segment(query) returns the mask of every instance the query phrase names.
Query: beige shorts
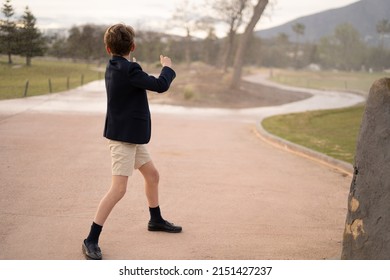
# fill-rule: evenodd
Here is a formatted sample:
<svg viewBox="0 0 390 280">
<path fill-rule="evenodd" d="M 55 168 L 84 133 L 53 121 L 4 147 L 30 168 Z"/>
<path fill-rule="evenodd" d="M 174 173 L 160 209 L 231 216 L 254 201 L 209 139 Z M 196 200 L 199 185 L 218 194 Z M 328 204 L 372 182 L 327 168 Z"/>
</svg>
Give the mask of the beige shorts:
<svg viewBox="0 0 390 280">
<path fill-rule="evenodd" d="M 111 152 L 112 168 L 112 175 L 128 176 L 132 175 L 134 169 L 138 169 L 145 164 L 152 160 L 151 158 L 145 146 L 145 145 L 132 144 L 113 140 L 109 140 L 109 147 Z"/>
</svg>

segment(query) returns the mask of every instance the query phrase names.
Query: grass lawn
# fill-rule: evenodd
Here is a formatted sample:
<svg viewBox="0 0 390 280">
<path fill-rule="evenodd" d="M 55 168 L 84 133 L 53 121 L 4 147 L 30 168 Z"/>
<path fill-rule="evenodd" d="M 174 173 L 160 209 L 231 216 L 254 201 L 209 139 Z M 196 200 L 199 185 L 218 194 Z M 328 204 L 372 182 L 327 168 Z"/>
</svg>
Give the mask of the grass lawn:
<svg viewBox="0 0 390 280">
<path fill-rule="evenodd" d="M 347 91 L 363 93 L 364 95 L 368 95 L 369 89 L 374 81 L 384 77 L 389 77 L 390 73 L 378 72 L 371 73 L 363 72 L 319 71 L 306 71 L 302 70 L 298 71 L 275 69 L 271 78 L 272 81 L 283 84 L 300 87 L 330 90 Z"/>
<path fill-rule="evenodd" d="M 69 80 L 69 89 L 80 86 L 82 82 L 87 83 L 104 77 L 103 73 L 98 71 L 96 65 L 81 63 L 76 63 L 45 58 L 32 58 L 32 67 L 26 67 L 24 58 L 13 56 L 14 64 L 8 65 L 8 61 L 6 56 L 0 56 L 0 99 L 6 99 L 23 97 L 25 89 L 26 81 L 29 80 L 29 84 L 27 96 L 39 95 L 49 93 L 49 78 L 51 81 L 52 92 L 56 92 L 63 91 L 68 89 L 68 78 Z"/>
<path fill-rule="evenodd" d="M 287 140 L 328 155 L 346 162 L 353 163 L 356 147 L 356 143 L 364 110 L 364 106 L 357 106 L 344 109 L 326 110 L 276 116 L 265 119 L 262 124 L 265 129 L 271 133 Z"/>
<path fill-rule="evenodd" d="M 353 163 L 354 159 L 357 139 L 364 108 L 363 106 L 333 110 L 327 110 L 277 116 L 266 119 L 263 123 L 264 128 L 271 133 L 295 143 L 323 153 L 335 158 L 351 163 Z M 369 73 L 365 72 L 316 71 L 273 69 L 271 80 L 283 84 L 306 88 L 312 88 L 326 90 L 349 91 L 362 93 L 367 96 L 370 88 L 374 81 L 384 77 L 389 77 L 390 73 L 380 72 Z"/>
</svg>

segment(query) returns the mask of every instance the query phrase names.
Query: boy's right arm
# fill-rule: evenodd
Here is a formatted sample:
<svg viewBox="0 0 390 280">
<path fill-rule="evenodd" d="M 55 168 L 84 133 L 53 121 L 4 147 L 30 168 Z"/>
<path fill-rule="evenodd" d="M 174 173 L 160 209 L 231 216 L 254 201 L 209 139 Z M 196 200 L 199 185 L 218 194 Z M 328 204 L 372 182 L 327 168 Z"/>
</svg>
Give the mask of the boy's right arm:
<svg viewBox="0 0 390 280">
<path fill-rule="evenodd" d="M 172 62 L 170 58 L 162 55 L 160 55 L 160 60 L 161 64 L 163 67 L 166 66 L 171 68 L 172 66 Z"/>
<path fill-rule="evenodd" d="M 132 63 L 129 69 L 129 74 L 131 81 L 134 86 L 148 90 L 157 92 L 161 93 L 167 91 L 169 88 L 171 83 L 176 76 L 175 71 L 171 67 L 172 63 L 170 57 L 165 57 L 161 55 L 160 57 L 160 61 L 163 67 L 160 74 L 158 78 L 149 75 L 142 70 L 141 66 L 137 63 Z"/>
</svg>

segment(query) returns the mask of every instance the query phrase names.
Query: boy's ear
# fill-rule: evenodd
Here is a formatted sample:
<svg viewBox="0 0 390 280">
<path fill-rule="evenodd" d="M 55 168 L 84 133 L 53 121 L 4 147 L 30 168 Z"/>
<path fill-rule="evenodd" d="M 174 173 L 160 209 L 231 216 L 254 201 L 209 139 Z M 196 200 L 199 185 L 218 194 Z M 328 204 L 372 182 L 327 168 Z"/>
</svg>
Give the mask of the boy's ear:
<svg viewBox="0 0 390 280">
<path fill-rule="evenodd" d="M 110 56 L 112 54 L 110 48 L 108 47 L 106 47 L 106 51 Z"/>
<path fill-rule="evenodd" d="M 133 44 L 130 51 L 132 52 L 135 51 L 136 47 L 136 45 L 134 42 Z"/>
</svg>

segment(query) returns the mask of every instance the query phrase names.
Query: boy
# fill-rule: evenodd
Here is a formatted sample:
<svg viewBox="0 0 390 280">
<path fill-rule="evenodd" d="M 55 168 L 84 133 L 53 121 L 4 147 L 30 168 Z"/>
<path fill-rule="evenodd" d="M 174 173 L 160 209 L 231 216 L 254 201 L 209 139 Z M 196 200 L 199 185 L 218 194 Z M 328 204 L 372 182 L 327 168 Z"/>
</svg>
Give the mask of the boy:
<svg viewBox="0 0 390 280">
<path fill-rule="evenodd" d="M 132 175 L 133 169 L 138 169 L 142 174 L 145 180 L 145 192 L 149 206 L 150 218 L 148 225 L 148 231 L 163 231 L 171 233 L 181 232 L 182 228 L 167 221 L 162 218 L 159 206 L 158 190 L 159 174 L 153 163 L 145 146 L 149 142 L 151 135 L 151 122 L 146 90 L 155 91 L 161 93 L 167 91 L 176 74 L 171 67 L 171 59 L 160 55 L 160 61 L 163 67 L 158 78 L 150 76 L 143 71 L 139 64 L 129 61 L 131 52 L 135 51 L 135 45 L 134 41 L 135 33 L 132 27 L 121 24 L 116 24 L 107 29 L 104 36 L 104 41 L 107 53 L 112 56 L 107 66 L 105 77 L 107 96 L 107 111 L 104 132 L 104 136 L 109 139 L 109 145 L 112 161 L 112 186 L 100 202 L 89 234 L 82 244 L 82 250 L 87 258 L 97 260 L 102 259 L 102 254 L 98 244 L 99 237 L 103 226 L 111 211 L 124 195 L 127 188 L 128 177 Z"/>
</svg>

